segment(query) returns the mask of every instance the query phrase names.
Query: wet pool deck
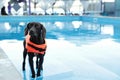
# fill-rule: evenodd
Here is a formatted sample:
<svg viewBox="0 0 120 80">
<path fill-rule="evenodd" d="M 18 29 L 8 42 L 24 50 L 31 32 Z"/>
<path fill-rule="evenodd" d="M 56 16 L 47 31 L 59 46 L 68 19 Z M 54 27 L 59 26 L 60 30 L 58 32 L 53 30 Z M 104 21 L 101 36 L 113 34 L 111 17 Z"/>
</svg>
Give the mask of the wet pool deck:
<svg viewBox="0 0 120 80">
<path fill-rule="evenodd" d="M 48 40 L 47 41 L 48 46 L 47 51 L 45 57 L 44 66 L 44 70 L 42 76 L 43 77 L 32 79 L 33 80 L 120 80 L 120 74 L 119 69 L 120 65 L 119 63 L 120 57 L 119 51 L 120 47 L 119 43 L 117 43 L 111 40 L 112 39 L 103 40 L 96 42 L 93 45 L 92 43 L 88 45 L 87 44 L 82 46 L 77 46 L 74 44 L 70 42 L 63 40 L 52 40 L 50 39 Z M 4 41 L 0 41 L 1 46 L 2 50 L 1 48 L 0 50 L 2 54 L 0 54 L 1 58 L 0 59 L 0 68 L 0 79 L 3 80 L 31 80 L 30 76 L 30 72 L 28 63 L 26 60 L 26 71 L 24 72 L 23 73 L 21 69 L 22 57 L 22 52 L 23 48 L 22 45 L 22 41 L 16 40 L 2 40 Z M 6 56 L 3 52 L 3 48 L 6 54 Z M 7 66 L 5 65 L 7 62 Z M 81 43 L 82 45 L 82 40 Z M 8 46 L 3 46 L 6 45 Z M 64 43 L 64 47 L 63 45 Z M 9 60 L 8 58 L 9 56 Z"/>
</svg>

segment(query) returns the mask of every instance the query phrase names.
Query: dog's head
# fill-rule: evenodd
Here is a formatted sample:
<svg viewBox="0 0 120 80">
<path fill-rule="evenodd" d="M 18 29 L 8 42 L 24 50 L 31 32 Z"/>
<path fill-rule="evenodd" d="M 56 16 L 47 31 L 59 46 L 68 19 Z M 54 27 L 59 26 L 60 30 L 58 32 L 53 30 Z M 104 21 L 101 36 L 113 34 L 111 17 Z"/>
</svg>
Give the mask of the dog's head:
<svg viewBox="0 0 120 80">
<path fill-rule="evenodd" d="M 30 37 L 31 35 L 30 39 L 31 41 L 37 44 L 41 44 L 44 43 L 44 40 L 46 36 L 46 30 L 44 26 L 40 23 L 36 22 L 32 22 L 28 23 L 26 28 L 25 29 L 25 34 L 26 36 L 29 32 Z"/>
</svg>

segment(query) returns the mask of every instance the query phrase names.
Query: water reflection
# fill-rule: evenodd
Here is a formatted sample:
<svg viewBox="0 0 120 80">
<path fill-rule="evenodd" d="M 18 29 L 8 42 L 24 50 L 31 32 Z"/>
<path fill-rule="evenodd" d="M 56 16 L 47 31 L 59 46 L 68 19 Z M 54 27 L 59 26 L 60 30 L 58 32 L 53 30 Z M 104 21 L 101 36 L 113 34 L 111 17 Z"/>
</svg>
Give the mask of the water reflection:
<svg viewBox="0 0 120 80">
<path fill-rule="evenodd" d="M 43 76 L 37 77 L 38 78 L 33 78 L 29 76 L 28 78 L 28 74 L 27 76 L 26 71 L 23 71 L 23 80 L 43 80 Z"/>
<path fill-rule="evenodd" d="M 79 21 L 67 22 L 63 22 L 57 21 L 59 22 L 40 22 L 46 27 L 47 31 L 47 39 L 61 39 L 61 38 L 69 41 L 74 43 L 78 45 L 84 43 L 81 41 L 87 41 L 87 43 L 97 41 L 101 39 L 111 38 L 117 40 L 115 41 L 119 41 L 120 37 L 120 35 L 119 24 L 98 24 L 86 22 Z M 23 40 L 24 38 L 24 29 L 26 26 L 28 22 L 11 22 L 11 23 L 6 22 L 4 23 L 0 23 L 0 40 L 7 39 L 16 39 Z"/>
<path fill-rule="evenodd" d="M 120 42 L 120 26 L 116 24 L 114 26 L 114 33 L 113 37 L 116 42 Z"/>
<path fill-rule="evenodd" d="M 27 80 L 26 71 L 23 71 L 23 80 Z"/>
<path fill-rule="evenodd" d="M 21 39 L 19 40 L 23 39 L 23 35 L 24 33 L 23 32 L 25 27 L 24 27 L 26 24 L 27 23 L 21 24 L 23 22 L 17 23 L 19 22 L 10 22 L 12 23 L 8 22 L 10 23 L 6 22 L 4 23 L 0 23 L 0 31 L 1 29 L 0 34 L 0 40 L 7 39 Z"/>
</svg>

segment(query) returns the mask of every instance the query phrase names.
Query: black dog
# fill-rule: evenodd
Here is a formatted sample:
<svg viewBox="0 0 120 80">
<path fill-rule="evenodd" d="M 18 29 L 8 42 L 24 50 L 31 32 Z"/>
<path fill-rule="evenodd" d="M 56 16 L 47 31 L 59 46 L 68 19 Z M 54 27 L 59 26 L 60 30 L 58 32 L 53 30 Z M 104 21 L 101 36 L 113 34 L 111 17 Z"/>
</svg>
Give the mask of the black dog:
<svg viewBox="0 0 120 80">
<path fill-rule="evenodd" d="M 28 23 L 26 28 L 25 29 L 24 33 L 26 37 L 23 43 L 24 47 L 23 56 L 23 63 L 22 68 L 24 72 L 25 68 L 25 62 L 27 54 L 28 54 L 29 61 L 30 67 L 32 74 L 32 78 L 35 78 L 35 74 L 34 67 L 33 58 L 36 54 L 37 55 L 36 66 L 36 68 L 38 68 L 37 72 L 37 76 L 40 76 L 40 71 L 43 70 L 43 65 L 44 57 L 46 49 L 46 44 L 45 40 L 46 34 L 46 30 L 44 26 L 40 23 L 36 22 L 32 22 Z"/>
</svg>

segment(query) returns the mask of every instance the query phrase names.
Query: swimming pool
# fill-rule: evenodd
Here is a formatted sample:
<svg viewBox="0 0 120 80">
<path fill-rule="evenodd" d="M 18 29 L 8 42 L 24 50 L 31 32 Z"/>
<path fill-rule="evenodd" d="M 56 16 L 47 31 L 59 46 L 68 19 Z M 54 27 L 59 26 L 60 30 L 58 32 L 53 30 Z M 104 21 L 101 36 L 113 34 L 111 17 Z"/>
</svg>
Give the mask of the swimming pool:
<svg viewBox="0 0 120 80">
<path fill-rule="evenodd" d="M 119 80 L 120 78 L 120 74 L 119 70 L 120 64 L 118 61 L 120 60 L 120 56 L 119 52 L 120 48 L 120 28 L 118 22 L 117 24 L 109 23 L 102 23 L 96 22 L 95 18 L 93 22 L 81 21 L 76 20 L 74 21 L 51 21 L 53 22 L 47 21 L 39 21 L 46 27 L 47 31 L 47 42 L 48 46 L 47 53 L 45 57 L 44 68 L 43 74 L 43 78 L 38 79 L 40 80 Z M 29 69 L 27 69 L 26 74 L 23 73 L 21 69 L 22 57 L 22 51 L 23 49 L 22 42 L 24 38 L 24 29 L 28 22 L 19 22 L 15 21 L 17 22 L 1 22 L 0 25 L 0 46 L 5 52 L 16 68 L 21 74 L 23 76 L 23 80 L 30 80 L 29 73 Z M 27 63 L 27 68 L 29 68 L 28 64 Z M 19 56 L 19 58 L 17 57 L 15 56 Z"/>
</svg>

